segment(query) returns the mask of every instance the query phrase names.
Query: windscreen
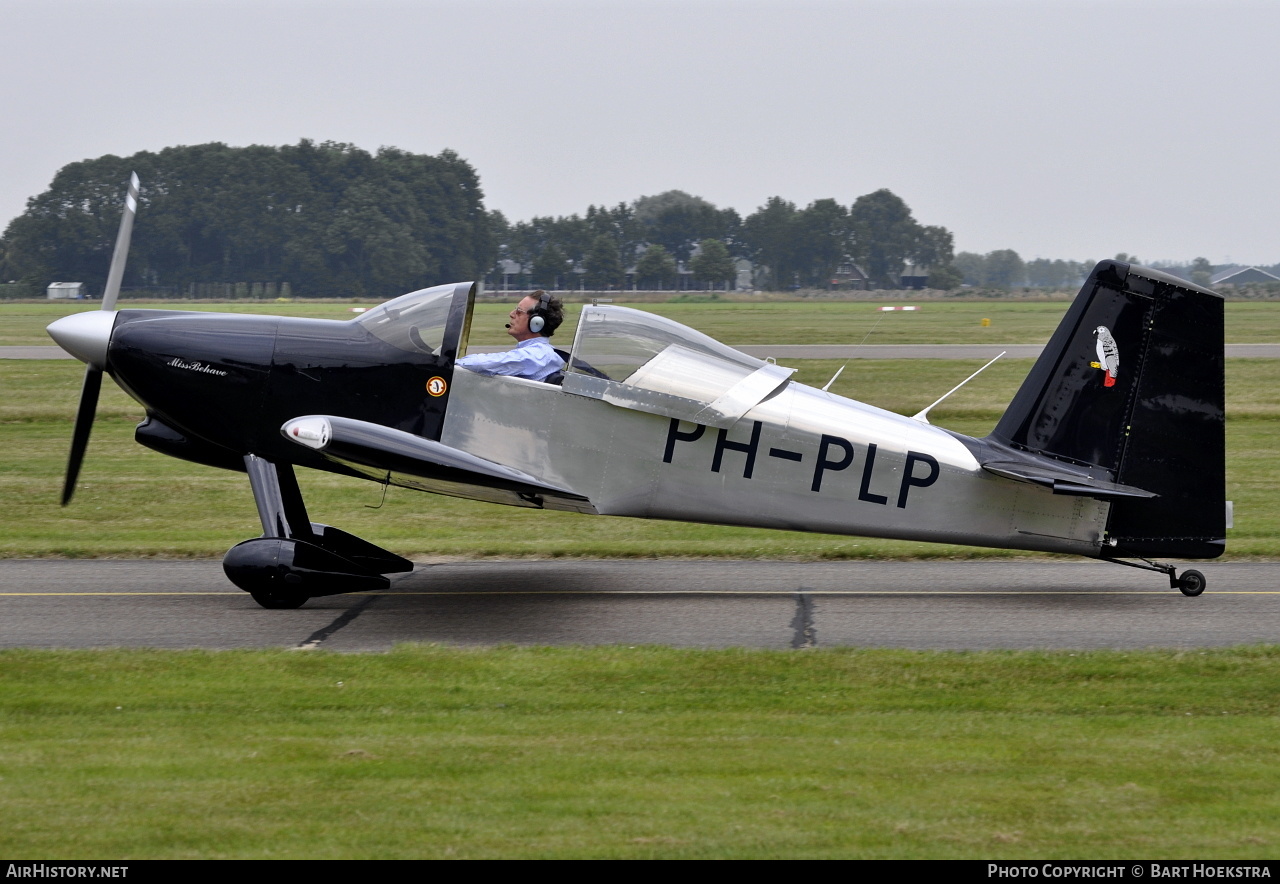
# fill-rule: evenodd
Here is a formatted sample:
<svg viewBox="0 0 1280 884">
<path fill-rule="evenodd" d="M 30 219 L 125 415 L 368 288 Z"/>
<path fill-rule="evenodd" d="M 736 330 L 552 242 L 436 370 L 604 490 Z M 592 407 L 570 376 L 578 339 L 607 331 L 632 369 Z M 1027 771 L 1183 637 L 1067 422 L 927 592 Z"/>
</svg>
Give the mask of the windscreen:
<svg viewBox="0 0 1280 884">
<path fill-rule="evenodd" d="M 374 336 L 402 350 L 436 356 L 442 347 L 456 285 L 446 284 L 406 294 L 371 309 L 356 320 Z"/>
</svg>

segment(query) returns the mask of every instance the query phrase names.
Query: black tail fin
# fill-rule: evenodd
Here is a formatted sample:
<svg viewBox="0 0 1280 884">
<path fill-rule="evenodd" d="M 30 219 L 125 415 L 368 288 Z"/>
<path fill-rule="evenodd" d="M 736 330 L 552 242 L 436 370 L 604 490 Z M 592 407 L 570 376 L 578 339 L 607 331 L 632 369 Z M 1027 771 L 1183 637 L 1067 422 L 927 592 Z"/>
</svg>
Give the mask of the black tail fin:
<svg viewBox="0 0 1280 884">
<path fill-rule="evenodd" d="M 988 441 L 1106 473 L 1112 482 L 1156 493 L 1156 498 L 1123 498 L 1112 501 L 1103 553 L 1109 557 L 1139 556 L 1216 557 L 1224 550 L 1226 521 L 1225 482 L 1223 299 L 1217 294 L 1161 272 L 1113 261 L 1102 261 L 1095 268 Z"/>
</svg>

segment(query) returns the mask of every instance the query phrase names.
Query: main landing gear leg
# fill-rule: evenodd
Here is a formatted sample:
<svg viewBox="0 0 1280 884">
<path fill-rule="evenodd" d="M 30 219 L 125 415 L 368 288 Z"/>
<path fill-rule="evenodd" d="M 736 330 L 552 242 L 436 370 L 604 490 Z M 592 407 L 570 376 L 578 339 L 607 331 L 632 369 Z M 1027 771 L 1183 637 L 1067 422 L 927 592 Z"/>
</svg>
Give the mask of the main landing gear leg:
<svg viewBox="0 0 1280 884">
<path fill-rule="evenodd" d="M 1184 570 L 1179 577 L 1174 566 L 1162 564 L 1143 559 L 1139 562 L 1134 562 L 1113 558 L 1105 559 L 1116 564 L 1164 573 L 1168 576 L 1171 588 L 1178 589 L 1185 595 L 1191 597 L 1198 596 L 1205 590 L 1207 582 L 1204 576 L 1200 571 L 1192 569 Z"/>
<path fill-rule="evenodd" d="M 291 464 L 277 464 L 251 454 L 244 459 L 263 528 L 263 536 L 236 544 L 223 559 L 224 571 L 233 583 L 250 594 L 263 608 L 284 609 L 300 607 L 311 597 L 385 588 L 391 584 L 385 574 L 412 571 L 412 562 L 334 527 L 311 522 Z"/>
</svg>

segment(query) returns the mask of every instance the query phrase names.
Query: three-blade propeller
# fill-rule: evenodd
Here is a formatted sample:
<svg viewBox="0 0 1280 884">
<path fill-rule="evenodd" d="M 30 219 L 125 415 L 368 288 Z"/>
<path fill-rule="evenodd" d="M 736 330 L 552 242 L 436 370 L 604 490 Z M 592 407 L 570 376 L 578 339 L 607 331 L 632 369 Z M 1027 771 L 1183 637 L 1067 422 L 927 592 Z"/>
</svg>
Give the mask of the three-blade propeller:
<svg viewBox="0 0 1280 884">
<path fill-rule="evenodd" d="M 114 313 L 126 262 L 139 193 L 139 181 L 135 173 L 131 173 L 126 200 L 99 314 L 86 322 L 84 318 L 67 317 L 52 324 L 49 329 L 50 334 L 74 355 L 87 363 L 73 434 L 61 501 L 64 506 L 72 499 L 91 431 L 102 383 L 102 376 L 107 366 L 106 356 L 111 324 L 100 319 L 102 313 Z"/>
</svg>

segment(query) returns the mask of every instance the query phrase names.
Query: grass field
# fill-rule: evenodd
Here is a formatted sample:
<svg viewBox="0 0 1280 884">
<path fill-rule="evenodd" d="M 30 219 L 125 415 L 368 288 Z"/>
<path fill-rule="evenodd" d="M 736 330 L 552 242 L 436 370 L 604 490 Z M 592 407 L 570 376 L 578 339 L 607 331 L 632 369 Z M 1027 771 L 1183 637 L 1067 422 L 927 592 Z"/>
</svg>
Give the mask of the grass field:
<svg viewBox="0 0 1280 884">
<path fill-rule="evenodd" d="M 1258 859 L 1277 855 L 1280 806 L 1280 651 L 1275 646 L 1183 652 L 939 653 L 876 650 L 706 651 L 626 646 L 597 648 L 399 648 L 384 656 L 286 652 L 0 651 L 0 855 L 42 858 L 1042 858 Z M 260 529 L 245 477 L 161 457 L 131 441 L 140 407 L 107 382 L 76 502 L 65 510 L 56 504 L 83 367 L 73 361 L 0 361 L 0 556 L 215 556 Z M 1001 554 L 967 548 L 532 512 L 392 489 L 380 511 L 381 488 L 371 483 L 304 471 L 301 479 L 314 515 L 412 557 L 502 555 L 833 557 Z M 880 314 L 867 304 L 655 305 L 655 309 L 733 343 L 815 341 L 868 342 L 1041 342 L 1067 305 L 928 304 L 919 314 Z M 1280 360 L 1231 360 L 1228 364 L 1228 495 L 1237 501 L 1228 554 L 1275 557 L 1280 515 L 1274 490 L 1280 480 Z M 975 362 L 853 361 L 833 391 L 912 414 L 974 370 Z M 979 436 L 989 431 L 1031 363 L 1000 362 L 931 414 L 937 424 Z M 45 344 L 46 305 L 0 305 L 0 344 Z M 1276 340 L 1280 308 L 1228 304 L 1229 340 Z M 501 343 L 501 305 L 482 306 L 476 342 Z M 798 381 L 821 385 L 841 362 L 796 361 Z M 306 309 L 346 319 L 350 305 L 267 305 L 263 311 Z"/>
<path fill-rule="evenodd" d="M 0 556 L 217 556 L 260 529 L 244 475 L 202 467 L 153 453 L 133 442 L 133 428 L 143 415 L 138 405 L 110 382 L 105 385 L 76 500 L 66 509 L 56 504 L 82 375 L 78 362 L 0 360 L 0 445 L 7 454 L 0 466 L 0 494 L 9 503 L 0 515 Z M 312 516 L 414 558 L 445 556 L 719 556 L 757 558 L 818 558 L 1012 556 L 1021 554 L 966 547 L 531 511 L 458 500 L 392 487 L 381 510 L 382 488 L 376 484 L 325 473 L 299 472 Z M 1280 502 L 1273 491 L 1280 479 L 1280 456 L 1274 446 L 1280 413 L 1280 360 L 1230 360 L 1228 364 L 1228 496 L 1235 501 L 1236 527 L 1229 533 L 1229 557 L 1280 555 Z M 849 365 L 831 389 L 908 415 L 917 412 L 974 370 L 979 363 L 939 360 L 858 360 Z M 1002 360 L 930 414 L 934 423 L 976 436 L 988 433 L 1031 365 L 1029 360 Z M 820 386 L 842 365 L 839 361 L 797 360 L 799 381 Z"/>
<path fill-rule="evenodd" d="M 0 854 L 33 858 L 1006 858 L 1259 859 L 1277 856 L 1280 779 L 1275 722 L 1280 711 L 1280 651 L 1274 647 L 1196 652 L 934 653 L 887 651 L 688 651 L 647 647 L 454 649 L 404 646 L 384 656 L 268 652 L 0 652 Z"/>
<path fill-rule="evenodd" d="M 881 312 L 887 302 L 818 301 L 778 302 L 645 303 L 641 308 L 686 324 L 730 345 L 778 343 L 849 344 L 905 344 L 937 343 L 1044 344 L 1067 308 L 1069 301 L 1005 301 L 920 302 L 918 312 Z M 51 321 L 69 313 L 95 309 L 87 304 L 0 303 L 0 346 L 52 344 L 44 329 Z M 144 305 L 153 308 L 277 314 L 344 320 L 354 318 L 353 303 L 318 303 L 301 300 L 289 302 L 157 302 Z M 1244 301 L 1226 303 L 1226 341 L 1232 343 L 1280 342 L 1280 303 Z M 502 325 L 513 303 L 484 302 L 477 304 L 470 343 L 478 346 L 510 344 Z M 569 304 L 565 324 L 556 336 L 557 342 L 570 342 L 582 305 Z M 909 293 L 905 293 L 898 305 L 910 304 Z M 983 318 L 991 320 L 988 328 L 981 325 Z"/>
</svg>

